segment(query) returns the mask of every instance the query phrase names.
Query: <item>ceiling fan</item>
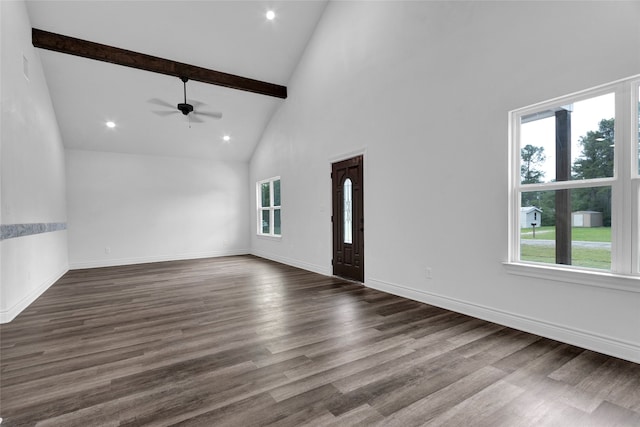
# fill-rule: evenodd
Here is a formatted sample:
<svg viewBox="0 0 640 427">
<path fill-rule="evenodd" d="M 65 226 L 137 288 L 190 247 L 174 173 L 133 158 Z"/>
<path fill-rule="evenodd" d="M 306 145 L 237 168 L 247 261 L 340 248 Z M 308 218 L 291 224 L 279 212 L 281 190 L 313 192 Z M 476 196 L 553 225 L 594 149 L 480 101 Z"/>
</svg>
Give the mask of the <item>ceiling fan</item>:
<svg viewBox="0 0 640 427">
<path fill-rule="evenodd" d="M 152 111 L 156 114 L 163 116 L 181 113 L 188 117 L 190 123 L 192 122 L 199 123 L 203 122 L 200 116 L 210 117 L 216 119 L 222 119 L 222 113 L 218 112 L 209 112 L 197 110 L 193 107 L 198 107 L 206 105 L 206 104 L 196 101 L 187 102 L 186 91 L 186 84 L 189 78 L 185 77 L 181 77 L 184 89 L 184 102 L 178 103 L 176 107 L 168 102 L 155 98 L 148 101 L 153 104 L 169 108 L 172 110 L 162 111 Z"/>
</svg>

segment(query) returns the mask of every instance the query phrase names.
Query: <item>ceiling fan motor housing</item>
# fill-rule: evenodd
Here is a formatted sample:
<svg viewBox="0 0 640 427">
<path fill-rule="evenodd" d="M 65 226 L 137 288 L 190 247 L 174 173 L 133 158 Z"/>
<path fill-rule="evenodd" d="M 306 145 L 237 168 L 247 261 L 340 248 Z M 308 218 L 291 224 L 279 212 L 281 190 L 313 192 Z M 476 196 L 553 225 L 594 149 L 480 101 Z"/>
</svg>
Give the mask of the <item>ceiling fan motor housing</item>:
<svg viewBox="0 0 640 427">
<path fill-rule="evenodd" d="M 177 106 L 178 110 L 180 110 L 181 111 L 183 115 L 187 115 L 190 113 L 194 110 L 194 108 L 191 104 L 185 103 L 179 103 Z"/>
</svg>

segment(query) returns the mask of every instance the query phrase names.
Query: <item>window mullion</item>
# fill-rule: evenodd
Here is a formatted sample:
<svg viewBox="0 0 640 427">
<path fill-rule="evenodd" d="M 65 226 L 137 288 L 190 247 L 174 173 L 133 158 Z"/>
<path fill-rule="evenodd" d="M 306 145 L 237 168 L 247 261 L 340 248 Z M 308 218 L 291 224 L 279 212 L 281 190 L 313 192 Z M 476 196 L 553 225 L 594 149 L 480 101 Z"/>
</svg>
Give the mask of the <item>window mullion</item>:
<svg viewBox="0 0 640 427">
<path fill-rule="evenodd" d="M 625 162 L 629 169 L 628 197 L 627 199 L 629 207 L 629 224 L 630 254 L 629 265 L 630 273 L 636 275 L 640 275 L 640 175 L 640 146 L 640 116 L 640 80 L 635 80 L 629 84 L 630 88 L 628 109 L 630 116 L 626 127 L 629 133 L 628 138 L 629 147 L 626 152 L 631 154 L 629 161 Z"/>
<path fill-rule="evenodd" d="M 630 176 L 631 178 L 630 162 L 627 155 L 632 152 L 630 128 L 631 124 L 630 117 L 631 113 L 628 86 L 624 85 L 616 91 L 616 115 L 614 144 L 614 167 L 616 180 L 612 185 L 612 229 L 611 268 L 612 272 L 623 274 L 632 274 L 632 235 L 629 231 L 632 227 L 631 207 L 632 203 Z"/>
<path fill-rule="evenodd" d="M 631 251 L 631 257 L 630 266 L 631 274 L 636 275 L 640 275 L 640 245 L 639 241 L 640 237 L 640 179 L 633 179 L 630 186 L 632 195 L 631 200 L 631 215 L 632 219 L 631 228 Z"/>
</svg>

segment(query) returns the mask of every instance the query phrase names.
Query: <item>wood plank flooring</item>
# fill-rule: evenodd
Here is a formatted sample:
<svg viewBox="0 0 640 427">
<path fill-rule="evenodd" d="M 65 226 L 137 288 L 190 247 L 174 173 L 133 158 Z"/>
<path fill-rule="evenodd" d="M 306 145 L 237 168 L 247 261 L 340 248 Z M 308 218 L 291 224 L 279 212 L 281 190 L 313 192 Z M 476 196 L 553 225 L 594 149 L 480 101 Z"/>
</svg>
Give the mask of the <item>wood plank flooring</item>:
<svg viewBox="0 0 640 427">
<path fill-rule="evenodd" d="M 640 365 L 387 294 L 335 278 L 322 276 L 251 256 L 243 256 L 71 271 L 12 322 L 1 326 L 0 416 L 4 418 L 3 426 L 260 426 L 419 426 L 640 426 Z"/>
</svg>

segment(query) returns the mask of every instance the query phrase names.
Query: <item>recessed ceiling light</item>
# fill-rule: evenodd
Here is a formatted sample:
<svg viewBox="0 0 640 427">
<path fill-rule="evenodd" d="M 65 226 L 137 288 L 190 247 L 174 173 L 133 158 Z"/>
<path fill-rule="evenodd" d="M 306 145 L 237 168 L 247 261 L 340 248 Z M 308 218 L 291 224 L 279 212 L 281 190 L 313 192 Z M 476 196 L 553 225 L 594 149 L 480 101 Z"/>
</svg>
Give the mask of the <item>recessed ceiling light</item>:
<svg viewBox="0 0 640 427">
<path fill-rule="evenodd" d="M 266 14 L 266 18 L 269 20 L 273 20 L 275 17 L 275 12 L 271 10 L 268 10 Z"/>
<path fill-rule="evenodd" d="M 223 139 L 225 142 L 229 142 L 231 138 L 229 135 L 225 135 L 224 134 Z"/>
<path fill-rule="evenodd" d="M 112 121 L 107 121 L 106 124 L 107 127 L 109 128 L 113 128 L 117 125 Z"/>
</svg>

